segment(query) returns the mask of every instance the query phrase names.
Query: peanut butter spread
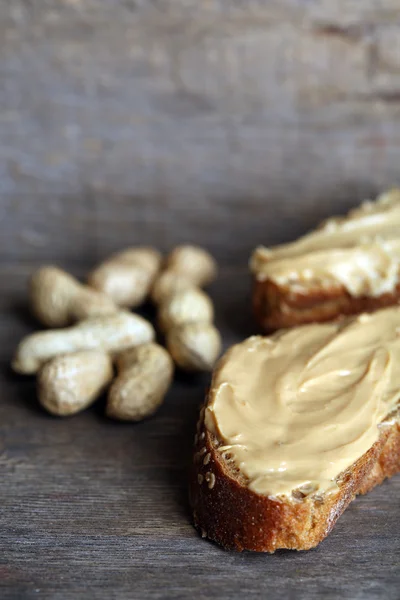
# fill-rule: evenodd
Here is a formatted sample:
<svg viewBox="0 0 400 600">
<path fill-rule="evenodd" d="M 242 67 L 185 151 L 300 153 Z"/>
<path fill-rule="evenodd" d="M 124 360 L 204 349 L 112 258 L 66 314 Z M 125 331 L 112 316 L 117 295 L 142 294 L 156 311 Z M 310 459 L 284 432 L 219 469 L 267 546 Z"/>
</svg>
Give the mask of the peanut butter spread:
<svg viewBox="0 0 400 600">
<path fill-rule="evenodd" d="M 315 287 L 329 287 L 342 285 L 353 296 L 378 296 L 384 293 L 393 291 L 399 280 L 400 264 L 400 190 L 395 189 L 381 195 L 375 202 L 366 202 L 345 217 L 334 217 L 323 222 L 319 228 L 291 243 L 281 245 L 271 248 L 260 247 L 255 250 L 250 262 L 250 268 L 258 281 L 269 279 L 281 286 L 288 285 L 294 290 L 303 291 Z"/>
<path fill-rule="evenodd" d="M 222 442 L 217 451 L 229 456 L 248 480 L 248 487 L 257 493 L 270 496 L 290 496 L 293 490 L 300 490 L 306 495 L 311 492 L 328 493 L 337 490 L 337 477 L 360 458 L 379 438 L 379 428 L 391 422 L 387 419 L 398 406 L 400 395 L 400 307 L 394 307 L 338 323 L 307 325 L 280 332 L 271 337 L 254 336 L 231 348 L 221 359 L 213 375 L 205 417 L 205 425 Z"/>
</svg>

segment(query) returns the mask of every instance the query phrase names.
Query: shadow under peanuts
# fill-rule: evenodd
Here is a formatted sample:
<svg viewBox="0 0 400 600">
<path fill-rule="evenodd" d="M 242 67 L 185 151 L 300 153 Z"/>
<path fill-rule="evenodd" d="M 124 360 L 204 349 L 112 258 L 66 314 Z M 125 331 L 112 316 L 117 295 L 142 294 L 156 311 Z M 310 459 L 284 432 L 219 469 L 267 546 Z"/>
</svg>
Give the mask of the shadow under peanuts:
<svg viewBox="0 0 400 600">
<path fill-rule="evenodd" d="M 37 400 L 36 387 L 36 377 L 33 375 L 25 375 L 15 372 L 12 367 L 12 364 L 18 344 L 24 337 L 41 328 L 30 312 L 28 305 L 22 298 L 17 298 L 13 300 L 11 305 L 7 306 L 5 313 L 6 320 L 3 329 L 4 360 L 0 363 L 0 376 L 4 381 L 7 387 L 7 392 L 3 397 L 3 403 L 8 402 L 17 409 L 22 406 L 28 409 L 32 413 L 46 415 L 45 411 L 41 408 Z"/>
<path fill-rule="evenodd" d="M 36 382 L 36 377 L 33 375 L 24 375 L 14 372 L 10 364 L 6 363 L 2 363 L 0 369 L 0 374 L 6 383 L 7 387 L 7 393 L 3 398 L 3 402 L 9 402 L 11 406 L 16 408 L 23 407 L 31 413 L 42 416 L 52 418 L 40 405 L 37 399 Z"/>
<path fill-rule="evenodd" d="M 25 335 L 27 335 L 32 331 L 44 328 L 38 322 L 32 314 L 29 308 L 27 301 L 24 302 L 22 299 L 13 303 L 7 310 L 7 311 L 13 319 L 17 320 L 20 325 L 28 330 Z"/>
</svg>

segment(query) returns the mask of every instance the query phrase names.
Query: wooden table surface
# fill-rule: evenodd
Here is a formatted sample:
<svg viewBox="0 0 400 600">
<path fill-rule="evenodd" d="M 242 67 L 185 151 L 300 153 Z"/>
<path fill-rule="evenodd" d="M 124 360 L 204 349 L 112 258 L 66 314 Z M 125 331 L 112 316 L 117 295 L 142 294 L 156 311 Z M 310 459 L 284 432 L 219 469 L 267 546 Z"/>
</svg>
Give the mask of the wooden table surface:
<svg viewBox="0 0 400 600">
<path fill-rule="evenodd" d="M 273 555 L 227 552 L 200 538 L 192 526 L 187 501 L 187 473 L 198 407 L 209 377 L 178 377 L 162 408 L 154 418 L 139 424 L 118 424 L 103 417 L 104 402 L 68 420 L 53 418 L 40 410 L 36 401 L 34 379 L 13 375 L 8 366 L 13 349 L 20 338 L 35 327 L 26 310 L 25 290 L 26 278 L 33 265 L 13 266 L 1 269 L 1 341 L 0 465 L 2 476 L 0 514 L 0 598 L 5 599 L 52 598 L 56 599 L 95 598 L 107 600 L 115 598 L 274 598 L 323 599 L 338 598 L 399 600 L 400 536 L 399 515 L 400 477 L 396 477 L 352 504 L 341 518 L 331 534 L 317 549 L 307 552 L 280 551 Z M 226 268 L 210 291 L 216 303 L 218 320 L 226 346 L 254 331 L 247 308 L 249 283 L 245 268 Z"/>
<path fill-rule="evenodd" d="M 78 274 L 121 246 L 154 243 L 163 251 L 182 241 L 207 245 L 223 267 L 220 278 L 211 289 L 226 346 L 254 332 L 249 313 L 246 261 L 256 243 L 277 243 L 295 238 L 326 216 L 341 212 L 399 180 L 400 98 L 400 16 L 398 0 L 331 1 L 271 0 L 4 0 L 0 2 L 0 405 L 0 599 L 228 598 L 400 600 L 400 476 L 350 505 L 327 540 L 308 553 L 281 552 L 274 555 L 231 554 L 198 537 L 191 525 L 187 502 L 187 473 L 197 411 L 208 377 L 179 377 L 160 412 L 152 419 L 139 425 L 122 425 L 104 419 L 102 403 L 73 418 L 58 421 L 37 408 L 34 380 L 13 375 L 8 366 L 18 340 L 35 327 L 26 310 L 25 286 L 28 273 L 40 263 L 52 261 Z"/>
</svg>

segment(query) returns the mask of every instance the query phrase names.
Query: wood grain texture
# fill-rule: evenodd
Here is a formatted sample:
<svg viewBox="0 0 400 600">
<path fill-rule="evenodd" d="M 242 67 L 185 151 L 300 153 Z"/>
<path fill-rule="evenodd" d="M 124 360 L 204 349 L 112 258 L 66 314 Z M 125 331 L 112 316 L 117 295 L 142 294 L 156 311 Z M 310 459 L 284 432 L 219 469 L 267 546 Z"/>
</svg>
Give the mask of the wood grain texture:
<svg viewBox="0 0 400 600">
<path fill-rule="evenodd" d="M 178 377 L 164 405 L 154 418 L 137 425 L 117 424 L 104 418 L 102 403 L 74 418 L 62 420 L 52 418 L 38 408 L 33 379 L 15 376 L 9 372 L 9 359 L 18 340 L 35 326 L 24 310 L 24 292 L 27 276 L 33 265 L 18 268 L 12 267 L 0 269 L 1 402 L 0 407 L 0 468 L 2 473 L 0 523 L 0 595 L 2 599 L 46 598 L 65 600 L 80 598 L 108 599 L 121 598 L 150 599 L 173 598 L 284 598 L 305 600 L 346 598 L 360 600 L 398 600 L 400 555 L 399 506 L 400 478 L 396 477 L 352 504 L 341 518 L 331 534 L 317 549 L 306 553 L 280 552 L 274 555 L 236 554 L 227 552 L 199 537 L 191 525 L 187 497 L 187 475 L 198 408 L 209 378 Z M 245 310 L 249 289 L 246 270 L 226 268 L 211 290 L 216 303 L 218 322 L 227 345 L 253 332 L 252 322 Z"/>
<path fill-rule="evenodd" d="M 120 246 L 147 239 L 151 233 L 165 249 L 175 240 L 205 240 L 226 264 L 244 263 L 254 242 L 277 242 L 280 234 L 269 223 L 284 220 L 287 239 L 307 229 L 333 210 L 341 211 L 370 194 L 399 180 L 398 162 L 400 127 L 400 13 L 397 0 L 335 1 L 267 0 L 209 0 L 203 3 L 190 0 L 15 0 L 0 3 L 0 176 L 2 233 L 0 255 L 8 260 L 45 259 L 50 253 L 58 260 L 79 261 L 82 254 L 98 259 Z M 236 220 L 226 218 L 235 209 Z M 236 245 L 226 244 L 235 237 Z M 63 228 L 69 235 L 58 235 Z"/>
<path fill-rule="evenodd" d="M 207 379 L 179 377 L 160 412 L 152 420 L 135 426 L 106 422 L 101 405 L 69 420 L 52 419 L 37 408 L 33 380 L 16 377 L 7 368 L 17 341 L 35 326 L 24 309 L 26 277 L 40 262 L 55 262 L 79 275 L 112 251 L 130 244 L 153 243 L 163 250 L 183 241 L 199 242 L 212 250 L 225 268 L 212 290 L 225 345 L 254 332 L 249 315 L 250 285 L 245 265 L 255 244 L 284 242 L 314 226 L 321 218 L 346 209 L 387 186 L 399 181 L 400 95 L 400 18 L 398 0 L 331 1 L 309 0 L 162 0 L 16 0 L 0 2 L 0 465 L 2 480 L 0 495 L 0 595 L 2 599 L 71 599 L 252 598 L 398 600 L 400 583 L 399 477 L 352 504 L 328 539 L 316 550 L 305 554 L 281 553 L 273 556 L 229 554 L 199 538 L 191 526 L 186 496 L 186 479 L 195 422 Z"/>
</svg>

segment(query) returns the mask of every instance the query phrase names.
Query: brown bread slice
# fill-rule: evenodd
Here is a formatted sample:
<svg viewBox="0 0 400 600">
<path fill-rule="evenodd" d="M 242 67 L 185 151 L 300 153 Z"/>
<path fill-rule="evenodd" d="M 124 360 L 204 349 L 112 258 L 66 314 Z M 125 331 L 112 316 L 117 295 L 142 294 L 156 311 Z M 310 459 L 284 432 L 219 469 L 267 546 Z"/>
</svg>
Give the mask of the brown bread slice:
<svg viewBox="0 0 400 600">
<path fill-rule="evenodd" d="M 398 284 L 392 293 L 386 293 L 376 297 L 368 296 L 353 297 L 343 286 L 327 288 L 314 288 L 305 293 L 296 292 L 287 286 L 280 286 L 269 280 L 259 281 L 255 280 L 253 286 L 253 312 L 261 330 L 267 333 L 282 328 L 286 328 L 308 323 L 332 321 L 344 316 L 354 315 L 366 312 L 373 312 L 382 308 L 398 304 L 400 300 L 400 284 Z"/>
<path fill-rule="evenodd" d="M 400 189 L 394 189 L 381 194 L 374 202 L 368 201 L 342 217 L 331 217 L 314 230 L 292 242 L 269 248 L 257 247 L 250 260 L 250 267 L 253 274 L 253 308 L 256 319 L 262 330 L 266 332 L 307 323 L 330 321 L 342 316 L 370 312 L 398 303 L 400 299 L 400 258 L 399 251 L 400 229 Z"/>
<path fill-rule="evenodd" d="M 255 493 L 247 487 L 245 478 L 228 458 L 223 458 L 218 449 L 220 442 L 204 425 L 204 406 L 200 412 L 195 439 L 194 456 L 190 480 L 190 500 L 193 511 L 194 523 L 203 537 L 213 540 L 227 549 L 260 551 L 273 553 L 278 549 L 306 550 L 315 547 L 327 536 L 342 513 L 357 494 L 364 494 L 400 470 L 400 412 L 391 415 L 390 421 L 382 422 L 378 441 L 348 469 L 337 478 L 339 486 L 337 493 L 322 496 L 294 497 L 285 501 L 279 501 L 273 498 Z"/>
</svg>

